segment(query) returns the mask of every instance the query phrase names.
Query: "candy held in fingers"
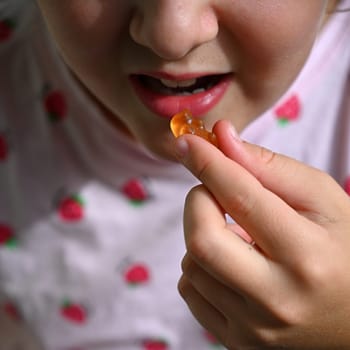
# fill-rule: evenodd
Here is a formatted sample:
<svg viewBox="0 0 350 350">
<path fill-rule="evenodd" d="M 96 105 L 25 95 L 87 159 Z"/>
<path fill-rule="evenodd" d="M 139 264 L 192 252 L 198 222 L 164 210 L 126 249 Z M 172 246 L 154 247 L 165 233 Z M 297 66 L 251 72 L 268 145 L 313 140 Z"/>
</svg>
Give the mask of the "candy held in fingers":
<svg viewBox="0 0 350 350">
<path fill-rule="evenodd" d="M 185 134 L 193 134 L 201 137 L 208 141 L 217 147 L 217 140 L 215 134 L 205 129 L 203 121 L 197 118 L 194 118 L 189 110 L 185 110 L 178 113 L 173 116 L 170 122 L 170 127 L 172 132 L 175 137 L 178 137 Z"/>
</svg>

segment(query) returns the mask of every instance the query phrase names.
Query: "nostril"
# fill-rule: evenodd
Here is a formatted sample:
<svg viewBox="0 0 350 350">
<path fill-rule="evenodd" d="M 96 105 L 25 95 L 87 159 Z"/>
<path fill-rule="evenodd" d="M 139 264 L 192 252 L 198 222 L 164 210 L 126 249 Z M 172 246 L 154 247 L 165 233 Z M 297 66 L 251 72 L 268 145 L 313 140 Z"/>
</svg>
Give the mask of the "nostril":
<svg viewBox="0 0 350 350">
<path fill-rule="evenodd" d="M 137 44 L 144 45 L 142 35 L 143 33 L 142 28 L 142 24 L 143 20 L 142 17 L 143 17 L 139 12 L 135 12 L 132 17 L 130 21 L 129 28 L 129 32 L 131 37 Z"/>
</svg>

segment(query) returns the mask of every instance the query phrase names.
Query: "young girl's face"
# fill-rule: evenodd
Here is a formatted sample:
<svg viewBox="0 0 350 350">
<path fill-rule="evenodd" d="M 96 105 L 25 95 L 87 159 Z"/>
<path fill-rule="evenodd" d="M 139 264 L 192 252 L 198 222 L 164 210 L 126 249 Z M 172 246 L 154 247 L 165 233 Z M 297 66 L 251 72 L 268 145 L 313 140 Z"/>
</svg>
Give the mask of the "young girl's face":
<svg viewBox="0 0 350 350">
<path fill-rule="evenodd" d="M 203 119 L 208 129 L 219 119 L 230 119 L 239 131 L 273 103 L 287 88 L 296 76 L 304 63 L 328 11 L 335 1 L 319 0 L 96 0 L 38 0 L 49 27 L 62 52 L 64 59 L 78 78 L 102 104 L 112 111 L 118 122 L 125 126 L 133 136 L 158 155 L 170 158 L 172 138 L 169 128 L 169 118 L 175 113 L 185 108 L 191 109 L 194 115 Z"/>
</svg>

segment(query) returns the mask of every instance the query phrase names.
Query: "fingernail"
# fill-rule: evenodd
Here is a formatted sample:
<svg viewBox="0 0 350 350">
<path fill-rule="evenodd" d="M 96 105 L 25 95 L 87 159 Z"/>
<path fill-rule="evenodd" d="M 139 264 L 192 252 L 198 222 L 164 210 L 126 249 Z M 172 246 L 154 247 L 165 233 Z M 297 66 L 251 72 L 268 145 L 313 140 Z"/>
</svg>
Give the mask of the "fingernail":
<svg viewBox="0 0 350 350">
<path fill-rule="evenodd" d="M 181 137 L 176 138 L 175 143 L 175 153 L 176 157 L 180 159 L 184 158 L 187 154 L 189 149 L 188 143 L 185 138 L 180 136 Z"/>
<path fill-rule="evenodd" d="M 237 141 L 241 141 L 241 140 L 237 131 L 233 125 L 231 123 L 230 128 L 230 133 L 233 139 Z"/>
</svg>

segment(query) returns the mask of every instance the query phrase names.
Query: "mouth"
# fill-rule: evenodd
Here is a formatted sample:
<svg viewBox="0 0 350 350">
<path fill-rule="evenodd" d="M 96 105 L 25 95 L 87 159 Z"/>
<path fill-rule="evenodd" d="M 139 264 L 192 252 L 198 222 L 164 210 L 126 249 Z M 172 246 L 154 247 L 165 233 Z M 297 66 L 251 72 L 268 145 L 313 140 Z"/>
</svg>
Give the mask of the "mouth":
<svg viewBox="0 0 350 350">
<path fill-rule="evenodd" d="M 222 77 L 221 75 L 212 75 L 196 78 L 184 80 L 176 81 L 178 80 L 163 79 L 159 79 L 144 75 L 140 75 L 139 78 L 140 82 L 144 87 L 149 89 L 156 93 L 170 96 L 174 95 L 179 96 L 187 96 L 204 92 L 210 89 L 217 84 L 218 84 Z"/>
<path fill-rule="evenodd" d="M 175 114 L 185 109 L 191 109 L 193 116 L 198 117 L 206 113 L 216 105 L 221 99 L 225 93 L 232 79 L 232 74 L 213 74 L 190 77 L 175 77 L 162 74 L 136 74 L 130 76 L 130 80 L 137 96 L 144 105 L 153 112 L 161 117 L 170 118 Z"/>
</svg>

